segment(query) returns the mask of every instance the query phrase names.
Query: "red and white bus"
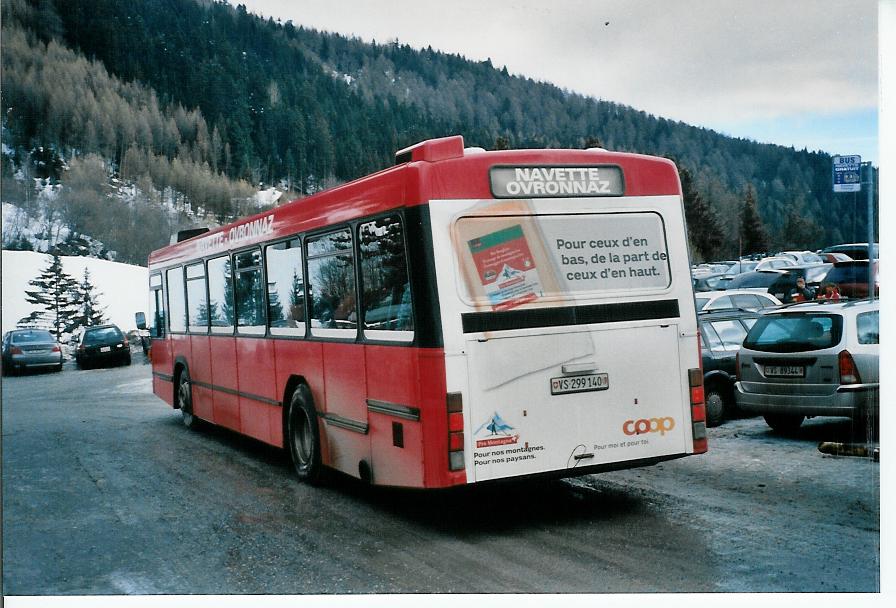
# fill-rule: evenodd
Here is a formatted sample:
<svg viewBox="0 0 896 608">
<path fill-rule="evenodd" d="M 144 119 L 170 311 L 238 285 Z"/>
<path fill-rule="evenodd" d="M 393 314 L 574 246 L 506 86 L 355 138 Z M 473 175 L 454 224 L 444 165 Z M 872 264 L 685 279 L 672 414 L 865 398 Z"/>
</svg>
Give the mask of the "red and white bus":
<svg viewBox="0 0 896 608">
<path fill-rule="evenodd" d="M 182 413 L 188 427 L 202 419 L 288 450 L 300 477 L 313 483 L 325 467 L 380 485 L 431 488 L 532 475 L 570 476 L 650 464 L 707 451 L 697 326 L 680 185 L 675 165 L 666 159 L 600 150 L 526 150 L 492 151 L 464 147 L 462 136 L 428 140 L 398 152 L 395 167 L 192 237 L 152 253 L 149 258 L 153 392 Z"/>
</svg>

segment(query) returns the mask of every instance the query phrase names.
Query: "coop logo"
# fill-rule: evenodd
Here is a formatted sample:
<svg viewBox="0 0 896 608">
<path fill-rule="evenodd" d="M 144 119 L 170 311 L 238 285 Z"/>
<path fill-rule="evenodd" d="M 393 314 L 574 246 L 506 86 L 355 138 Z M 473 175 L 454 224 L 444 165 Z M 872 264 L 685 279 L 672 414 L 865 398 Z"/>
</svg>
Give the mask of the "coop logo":
<svg viewBox="0 0 896 608">
<path fill-rule="evenodd" d="M 675 428 L 675 420 L 670 417 L 655 418 L 634 420 L 627 420 L 622 427 L 623 432 L 628 436 L 659 432 L 662 436 Z"/>
<path fill-rule="evenodd" d="M 515 429 L 501 418 L 499 414 L 496 412 L 476 430 L 474 434 L 477 438 L 476 443 L 476 448 L 482 448 L 503 445 L 516 444 L 519 439 L 519 433 L 511 434 Z"/>
</svg>

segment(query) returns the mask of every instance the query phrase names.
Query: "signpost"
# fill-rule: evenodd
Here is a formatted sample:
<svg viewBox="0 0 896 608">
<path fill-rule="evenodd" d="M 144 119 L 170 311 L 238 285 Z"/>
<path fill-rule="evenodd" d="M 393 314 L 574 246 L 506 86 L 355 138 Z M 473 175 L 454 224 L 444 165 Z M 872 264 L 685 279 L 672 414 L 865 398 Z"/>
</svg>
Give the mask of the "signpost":
<svg viewBox="0 0 896 608">
<path fill-rule="evenodd" d="M 833 190 L 835 193 L 840 192 L 859 192 L 861 189 L 861 156 L 857 155 L 849 155 L 845 156 L 833 156 L 833 163 L 832 171 L 833 179 Z"/>
<path fill-rule="evenodd" d="M 868 295 L 870 299 L 874 299 L 874 257 L 873 253 L 874 235 L 873 205 L 874 176 L 872 162 L 862 163 L 860 155 L 847 155 L 841 156 L 837 155 L 832 157 L 832 173 L 833 189 L 834 193 L 843 192 L 860 192 L 864 184 L 867 188 L 867 211 L 868 223 L 867 227 L 868 251 Z M 867 167 L 868 181 L 861 181 L 861 167 Z"/>
</svg>

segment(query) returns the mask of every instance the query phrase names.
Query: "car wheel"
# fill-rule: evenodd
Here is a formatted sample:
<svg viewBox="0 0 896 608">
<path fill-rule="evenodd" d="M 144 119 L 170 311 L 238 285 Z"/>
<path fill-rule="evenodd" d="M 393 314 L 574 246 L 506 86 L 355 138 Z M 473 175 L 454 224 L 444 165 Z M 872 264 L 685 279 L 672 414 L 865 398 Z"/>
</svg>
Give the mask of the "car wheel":
<svg viewBox="0 0 896 608">
<path fill-rule="evenodd" d="M 723 386 L 717 383 L 709 385 L 706 389 L 705 395 L 706 427 L 715 427 L 720 425 L 724 420 L 729 409 L 729 400 Z"/>
<path fill-rule="evenodd" d="M 315 484 L 321 481 L 321 471 L 320 438 L 316 411 L 313 406 L 310 392 L 306 386 L 301 385 L 294 392 L 291 399 L 287 422 L 287 438 L 291 459 L 298 477 L 308 483 Z"/>
<path fill-rule="evenodd" d="M 130 366 L 132 362 L 131 356 L 129 352 L 122 360 L 122 364 L 126 366 Z"/>
<path fill-rule="evenodd" d="M 61 372 L 63 368 L 63 364 L 61 363 L 52 370 L 55 372 Z"/>
<path fill-rule="evenodd" d="M 192 391 L 190 379 L 187 370 L 183 370 L 180 375 L 178 382 L 178 386 L 176 395 L 178 407 L 181 411 L 183 423 L 187 428 L 192 429 L 196 428 L 199 424 L 199 419 L 194 415 L 192 405 Z"/>
<path fill-rule="evenodd" d="M 787 434 L 795 432 L 801 425 L 805 417 L 801 415 L 773 414 L 763 416 L 766 422 L 776 433 Z"/>
</svg>

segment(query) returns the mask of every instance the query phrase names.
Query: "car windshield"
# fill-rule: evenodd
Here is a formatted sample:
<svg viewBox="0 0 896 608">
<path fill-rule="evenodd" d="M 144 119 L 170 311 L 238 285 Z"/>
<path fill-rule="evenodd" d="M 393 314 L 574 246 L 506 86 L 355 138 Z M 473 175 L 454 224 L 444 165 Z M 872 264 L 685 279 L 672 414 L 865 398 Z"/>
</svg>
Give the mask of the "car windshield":
<svg viewBox="0 0 896 608">
<path fill-rule="evenodd" d="M 758 319 L 748 334 L 744 342 L 744 347 L 759 351 L 785 353 L 820 350 L 833 347 L 840 342 L 842 331 L 842 316 L 833 314 L 804 312 L 783 314 L 767 315 Z"/>
<path fill-rule="evenodd" d="M 122 341 L 123 337 L 121 331 L 114 327 L 108 327 L 89 331 L 85 334 L 84 341 L 85 345 Z"/>
<path fill-rule="evenodd" d="M 728 275 L 735 275 L 754 270 L 758 263 L 754 261 L 742 261 L 744 262 L 737 263 L 731 266 L 727 272 Z"/>
<path fill-rule="evenodd" d="M 709 302 L 709 298 L 696 298 L 696 308 L 698 311 L 703 309 L 705 305 Z"/>
<path fill-rule="evenodd" d="M 20 332 L 16 332 L 12 334 L 12 342 L 17 344 L 28 343 L 55 342 L 55 340 L 51 334 L 47 331 L 39 330 L 32 330 L 34 331 Z"/>
</svg>

